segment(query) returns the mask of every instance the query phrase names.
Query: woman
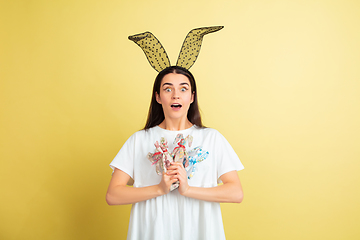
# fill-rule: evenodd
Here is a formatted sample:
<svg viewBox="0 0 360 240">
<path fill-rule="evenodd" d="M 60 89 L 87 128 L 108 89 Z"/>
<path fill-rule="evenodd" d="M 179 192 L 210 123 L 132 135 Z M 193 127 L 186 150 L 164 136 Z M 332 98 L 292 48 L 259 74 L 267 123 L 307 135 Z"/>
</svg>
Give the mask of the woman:
<svg viewBox="0 0 360 240">
<path fill-rule="evenodd" d="M 145 128 L 131 136 L 121 149 L 110 165 L 114 170 L 109 186 L 106 198 L 108 205 L 133 204 L 131 214 L 128 235 L 128 239 L 225 239 L 219 202 L 231 202 L 240 203 L 244 197 L 237 171 L 244 168 L 231 146 L 219 132 L 213 129 L 202 126 L 197 100 L 197 92 L 194 77 L 187 69 L 176 66 L 166 68 L 159 73 L 155 80 L 150 108 Z M 192 144 L 197 150 L 208 151 L 203 160 L 185 168 L 183 163 L 173 162 L 162 175 L 157 175 L 153 164 L 147 158 L 147 154 L 154 151 L 154 143 L 164 137 L 169 143 L 168 150 L 172 150 L 181 147 L 191 152 L 191 148 L 180 144 L 179 141 L 171 142 L 179 136 L 192 136 Z M 178 189 L 170 191 L 172 184 L 178 181 L 179 185 Z M 134 179 L 134 187 L 126 186 L 130 179 Z M 223 184 L 217 185 L 219 179 Z"/>
</svg>

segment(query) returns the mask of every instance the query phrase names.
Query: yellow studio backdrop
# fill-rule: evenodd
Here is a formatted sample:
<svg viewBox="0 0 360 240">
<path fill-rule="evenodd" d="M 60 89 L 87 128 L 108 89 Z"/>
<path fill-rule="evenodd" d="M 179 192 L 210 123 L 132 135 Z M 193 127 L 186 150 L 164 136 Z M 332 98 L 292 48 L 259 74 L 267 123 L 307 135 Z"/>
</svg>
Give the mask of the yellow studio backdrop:
<svg viewBox="0 0 360 240">
<path fill-rule="evenodd" d="M 200 105 L 206 125 L 217 129 L 229 140 L 245 167 L 239 174 L 246 195 L 242 204 L 222 204 L 223 218 L 227 239 L 261 240 L 266 239 L 360 239 L 360 206 L 359 186 L 360 182 L 360 69 L 360 2 L 351 0 L 317 1 L 303 0 L 185 1 L 114 1 L 74 0 L 56 1 L 36 0 L 32 1 L 2 0 L 0 4 L 0 190 L 0 239 L 125 239 L 129 221 L 130 205 L 110 207 L 105 203 L 105 194 L 112 174 L 108 165 L 129 136 L 144 126 L 150 99 L 152 86 L 156 73 L 149 65 L 142 51 L 126 36 L 150 30 L 162 43 L 174 65 L 182 43 L 189 30 L 196 27 L 225 25 L 223 30 L 205 37 L 198 60 L 191 70 L 197 79 Z"/>
</svg>

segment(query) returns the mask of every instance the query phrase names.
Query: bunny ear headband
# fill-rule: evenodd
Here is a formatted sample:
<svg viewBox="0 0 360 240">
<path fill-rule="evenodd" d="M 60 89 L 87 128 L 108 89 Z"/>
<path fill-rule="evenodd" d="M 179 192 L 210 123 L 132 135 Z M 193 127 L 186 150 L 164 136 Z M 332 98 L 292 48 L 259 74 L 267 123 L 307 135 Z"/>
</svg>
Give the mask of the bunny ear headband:
<svg viewBox="0 0 360 240">
<path fill-rule="evenodd" d="M 144 52 L 150 64 L 155 70 L 159 72 L 166 68 L 171 66 L 170 61 L 166 52 L 164 48 L 158 39 L 150 32 L 141 33 L 127 37 L 136 43 Z M 188 70 L 195 62 L 199 54 L 202 42 L 203 36 L 209 33 L 215 32 L 221 30 L 224 26 L 216 26 L 210 27 L 197 28 L 190 31 L 187 35 L 184 41 L 177 61 L 176 66 L 182 67 Z"/>
</svg>

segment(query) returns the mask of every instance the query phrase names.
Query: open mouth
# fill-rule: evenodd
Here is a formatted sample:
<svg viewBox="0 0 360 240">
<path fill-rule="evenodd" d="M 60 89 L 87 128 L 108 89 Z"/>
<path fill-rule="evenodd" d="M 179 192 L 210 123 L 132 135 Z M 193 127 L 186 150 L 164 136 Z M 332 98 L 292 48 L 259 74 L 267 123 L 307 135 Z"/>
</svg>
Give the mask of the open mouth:
<svg viewBox="0 0 360 240">
<path fill-rule="evenodd" d="M 179 109 L 183 106 L 180 104 L 173 104 L 172 103 L 171 108 L 175 109 Z"/>
</svg>

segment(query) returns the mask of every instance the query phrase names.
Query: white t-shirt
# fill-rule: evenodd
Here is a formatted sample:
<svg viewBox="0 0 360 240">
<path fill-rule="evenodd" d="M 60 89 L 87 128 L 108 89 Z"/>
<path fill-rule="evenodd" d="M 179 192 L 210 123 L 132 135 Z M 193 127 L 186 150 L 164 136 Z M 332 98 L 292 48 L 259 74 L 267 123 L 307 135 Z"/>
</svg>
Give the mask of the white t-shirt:
<svg viewBox="0 0 360 240">
<path fill-rule="evenodd" d="M 200 147 L 209 153 L 207 157 L 204 161 L 196 163 L 196 169 L 192 178 L 188 180 L 189 186 L 202 187 L 213 187 L 217 186 L 219 177 L 223 174 L 234 170 L 238 171 L 244 168 L 238 157 L 226 139 L 216 130 L 209 128 L 199 128 L 194 125 L 190 128 L 180 131 L 172 131 L 163 129 L 158 126 L 145 130 L 138 131 L 129 138 L 125 143 L 110 165 L 111 168 L 117 168 L 127 173 L 130 177 L 134 179 L 134 187 L 144 187 L 158 184 L 161 180 L 161 176 L 156 173 L 155 167 L 146 156 L 149 152 L 154 153 L 155 148 L 154 143 L 164 137 L 168 142 L 168 148 L 170 152 L 177 146 L 173 142 L 178 133 L 182 133 L 184 137 L 190 135 L 194 138 L 191 147 L 186 144 L 186 150 L 189 151 L 196 147 Z M 129 240 L 186 240 L 191 239 L 218 240 L 225 239 L 221 213 L 220 204 L 218 203 L 199 200 L 182 196 L 177 189 L 165 195 L 133 204 L 131 211 L 130 220 L 127 238 Z"/>
</svg>

